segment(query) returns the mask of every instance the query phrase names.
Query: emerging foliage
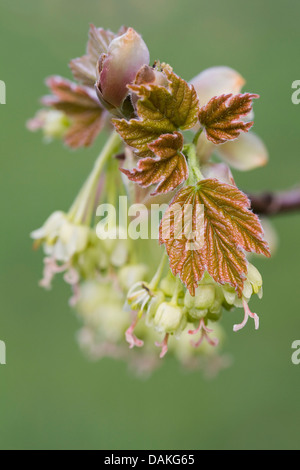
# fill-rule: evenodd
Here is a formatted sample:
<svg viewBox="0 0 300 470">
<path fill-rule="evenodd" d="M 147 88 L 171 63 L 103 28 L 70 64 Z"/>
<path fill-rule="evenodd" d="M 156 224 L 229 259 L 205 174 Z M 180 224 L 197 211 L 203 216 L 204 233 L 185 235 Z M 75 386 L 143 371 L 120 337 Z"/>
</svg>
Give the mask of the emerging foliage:
<svg viewBox="0 0 300 470">
<path fill-rule="evenodd" d="M 188 178 L 188 169 L 185 157 L 181 151 L 183 146 L 183 139 L 182 134 L 176 132 L 173 134 L 164 134 L 155 141 L 148 145 L 149 149 L 156 155 L 153 157 L 148 157 L 140 159 L 136 168 L 130 171 L 124 169 L 120 170 L 132 181 L 137 182 L 140 186 L 145 187 L 159 183 L 153 195 L 161 193 L 166 193 L 175 189 Z"/>
<path fill-rule="evenodd" d="M 127 144 L 135 149 L 140 157 L 151 157 L 153 154 L 148 145 L 157 139 L 163 134 L 169 134 L 174 132 L 179 129 L 185 130 L 191 128 L 197 123 L 199 110 L 199 105 L 197 95 L 195 89 L 175 74 L 169 66 L 163 66 L 163 72 L 166 76 L 170 84 L 168 88 L 150 84 L 132 85 L 128 88 L 140 98 L 137 103 L 137 114 L 139 119 L 123 120 L 112 120 L 116 129 Z"/>
<path fill-rule="evenodd" d="M 46 83 L 54 95 L 44 97 L 42 101 L 45 105 L 50 106 L 64 113 L 71 118 L 72 124 L 65 137 L 65 143 L 73 148 L 84 147 L 91 145 L 103 127 L 104 121 L 104 111 L 98 100 L 95 91 L 87 87 L 75 84 L 58 76 L 54 76 L 48 78 Z"/>
<path fill-rule="evenodd" d="M 244 122 L 241 118 L 247 115 L 252 109 L 252 100 L 259 97 L 259 95 L 247 93 L 234 95 L 230 94 L 225 94 L 217 97 L 213 97 L 207 104 L 207 105 L 201 108 L 199 115 L 200 124 L 205 128 L 207 138 L 215 144 L 221 144 L 226 142 L 226 141 L 235 139 L 239 136 L 241 132 L 248 132 L 253 125 L 253 122 Z"/>
<path fill-rule="evenodd" d="M 253 294 L 261 295 L 263 282 L 260 273 L 246 258 L 246 251 L 270 256 L 258 217 L 251 211 L 249 200 L 236 186 L 227 164 L 213 162 L 213 153 L 235 168 L 244 170 L 265 164 L 267 152 L 258 138 L 245 133 L 252 127 L 249 116 L 255 94 L 239 94 L 245 82 L 237 72 L 227 67 L 214 67 L 199 74 L 190 84 L 175 74 L 169 65 L 156 62 L 151 68 L 149 50 L 141 35 L 132 28 L 123 27 L 116 33 L 91 25 L 85 56 L 71 60 L 70 67 L 76 84 L 55 75 L 47 80 L 51 93 L 41 101 L 51 109 L 41 109 L 27 125 L 30 130 L 42 130 L 46 140 L 63 139 L 68 146 L 74 148 L 91 145 L 106 123 L 107 131 L 112 131 L 112 123 L 117 132 L 112 132 L 97 159 L 90 174 L 68 212 L 55 211 L 40 228 L 31 234 L 36 247 L 43 246 L 45 256 L 42 286 L 49 289 L 55 274 L 63 273 L 64 279 L 72 288 L 71 306 L 76 304 L 84 325 L 80 339 L 82 347 L 89 350 L 92 356 L 127 357 L 127 345 L 140 348 L 158 334 L 156 345 L 162 348 L 160 358 L 166 354 L 170 338 L 173 352 L 183 364 L 203 368 L 207 348 L 198 348 L 204 340 L 216 348 L 223 332 L 215 328 L 211 338 L 210 322 L 220 319 L 223 308 L 244 307 L 244 320 L 233 328 L 238 332 L 252 317 L 258 329 L 259 317 L 249 309 L 248 303 Z M 149 232 L 148 219 L 136 217 L 122 205 L 109 212 L 108 221 L 104 219 L 95 226 L 95 208 L 101 206 L 97 216 L 126 192 L 133 204 L 143 202 L 147 209 L 154 209 L 150 202 L 162 204 L 159 211 L 168 207 L 160 223 L 159 239 L 166 249 L 152 278 L 147 277 L 155 266 L 146 266 L 144 252 L 149 250 L 147 259 L 152 262 L 158 258 L 144 241 L 140 251 L 135 243 L 128 243 L 127 237 L 142 238 Z M 146 347 L 142 360 L 144 369 L 158 365 L 153 348 Z M 215 370 L 218 356 L 209 349 L 209 357 Z M 128 179 L 138 184 L 133 185 L 125 178 L 121 180 L 117 161 Z M 143 340 L 134 335 L 140 321 Z M 157 218 L 151 215 L 151 223 L 158 224 Z M 195 341 L 189 341 L 190 335 L 198 335 Z M 168 257 L 170 266 L 166 272 Z M 138 369 L 136 359 L 133 368 Z"/>
<path fill-rule="evenodd" d="M 92 24 L 89 31 L 89 40 L 87 46 L 87 50 L 84 56 L 74 59 L 69 64 L 75 80 L 85 85 L 93 88 L 96 81 L 96 76 L 97 64 L 100 56 L 107 51 L 109 44 L 116 36 L 115 34 L 108 30 L 104 30 L 103 28 L 97 28 Z M 118 33 L 122 33 L 124 28 Z"/>
<path fill-rule="evenodd" d="M 244 251 L 253 252 L 267 256 L 271 256 L 266 243 L 263 239 L 263 232 L 258 218 L 250 209 L 250 203 L 248 199 L 239 189 L 234 186 L 220 182 L 216 179 L 201 180 L 196 186 L 189 186 L 181 190 L 175 197 L 164 216 L 160 228 L 160 242 L 165 244 L 170 260 L 170 265 L 174 275 L 179 274 L 182 281 L 188 288 L 191 294 L 195 295 L 195 290 L 205 271 L 219 284 L 229 284 L 235 288 L 238 294 L 242 296 L 243 284 L 247 274 L 247 263 Z M 191 247 L 190 234 L 185 232 L 182 236 L 178 237 L 178 212 L 181 212 L 181 217 L 189 204 L 193 209 L 190 213 L 190 221 L 185 221 L 183 216 L 184 224 L 189 224 L 190 233 L 194 232 L 194 239 L 195 245 Z M 202 232 L 200 234 L 201 226 L 197 228 L 197 215 L 202 204 L 204 212 Z M 199 240 L 204 245 L 199 247 Z M 177 212 L 172 211 L 175 205 Z"/>
</svg>

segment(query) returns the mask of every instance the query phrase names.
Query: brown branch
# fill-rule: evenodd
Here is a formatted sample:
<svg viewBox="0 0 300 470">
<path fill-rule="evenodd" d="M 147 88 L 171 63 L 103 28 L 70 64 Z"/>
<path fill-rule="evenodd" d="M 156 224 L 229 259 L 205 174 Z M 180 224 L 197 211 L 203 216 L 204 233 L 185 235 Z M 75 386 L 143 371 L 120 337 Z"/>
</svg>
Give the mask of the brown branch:
<svg viewBox="0 0 300 470">
<path fill-rule="evenodd" d="M 280 192 L 265 192 L 258 194 L 248 194 L 251 204 L 252 209 L 255 213 L 259 215 L 272 216 L 280 214 L 289 213 L 297 211 L 300 211 L 300 187 L 289 190 Z"/>
</svg>

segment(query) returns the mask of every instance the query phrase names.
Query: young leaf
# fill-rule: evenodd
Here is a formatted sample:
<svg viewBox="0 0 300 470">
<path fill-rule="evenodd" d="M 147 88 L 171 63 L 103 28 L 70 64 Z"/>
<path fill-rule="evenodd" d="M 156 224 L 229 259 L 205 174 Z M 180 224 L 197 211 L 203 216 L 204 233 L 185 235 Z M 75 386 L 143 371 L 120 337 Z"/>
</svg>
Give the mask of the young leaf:
<svg viewBox="0 0 300 470">
<path fill-rule="evenodd" d="M 199 103 L 196 91 L 193 86 L 188 85 L 188 83 L 173 72 L 170 66 L 164 65 L 162 69 L 170 84 L 168 90 L 166 87 L 153 85 L 131 85 L 129 88 L 140 97 L 137 106 L 138 115 L 144 119 L 151 121 L 163 120 L 167 127 L 175 126 L 173 127 L 184 130 L 192 128 L 197 122 L 197 115 L 199 111 Z"/>
<path fill-rule="evenodd" d="M 54 108 L 64 113 L 72 119 L 72 124 L 65 137 L 65 143 L 71 147 L 76 148 L 91 145 L 102 129 L 104 124 L 105 113 L 97 98 L 96 91 L 87 87 L 78 85 L 58 76 L 53 76 L 48 78 L 46 83 L 54 95 L 44 97 L 42 100 L 43 104 Z"/>
<path fill-rule="evenodd" d="M 160 128 L 159 123 L 155 128 L 152 122 L 147 122 L 135 119 L 128 121 L 124 119 L 120 120 L 114 119 L 112 121 L 115 128 L 127 145 L 134 148 L 137 152 L 139 157 L 153 157 L 153 152 L 149 149 L 148 144 L 154 141 L 161 135 L 167 133 L 171 133 L 176 130 L 175 128 L 169 129 L 164 128 Z"/>
<path fill-rule="evenodd" d="M 179 129 L 185 130 L 191 128 L 197 123 L 199 110 L 199 105 L 197 95 L 195 89 L 174 73 L 169 66 L 163 66 L 163 72 L 167 78 L 170 84 L 168 88 L 152 84 L 132 85 L 127 87 L 140 98 L 137 103 L 137 109 L 138 119 L 133 119 L 129 121 L 124 120 L 112 120 L 116 129 L 127 144 L 137 150 L 140 157 L 151 157 L 153 154 L 148 145 L 163 134 L 169 134 L 174 132 Z"/>
<path fill-rule="evenodd" d="M 181 133 L 176 132 L 173 134 L 164 134 L 155 141 L 148 145 L 149 149 L 155 154 L 155 157 L 149 157 L 138 160 L 137 168 L 130 170 L 121 169 L 122 172 L 127 175 L 130 180 L 136 182 L 141 186 L 145 188 L 153 184 L 159 183 L 153 195 L 170 192 L 177 187 L 188 178 L 188 169 L 185 157 L 181 151 L 183 146 L 183 138 Z"/>
<path fill-rule="evenodd" d="M 171 204 L 167 210 L 161 222 L 159 235 L 160 243 L 164 243 L 169 257 L 170 268 L 175 276 L 179 273 L 181 280 L 187 287 L 193 296 L 199 282 L 202 278 L 205 271 L 205 263 L 202 257 L 202 248 L 204 237 L 203 227 L 204 229 L 202 205 L 196 199 L 195 187 L 188 186 L 177 193 Z M 191 233 L 192 239 L 193 247 L 191 244 Z"/>
<path fill-rule="evenodd" d="M 193 296 L 195 291 L 206 270 L 218 284 L 229 284 L 235 288 L 240 297 L 242 294 L 244 281 L 247 274 L 247 263 L 244 250 L 270 256 L 269 248 L 263 238 L 263 231 L 258 218 L 250 209 L 250 200 L 237 188 L 229 184 L 221 183 L 216 179 L 206 179 L 201 181 L 195 186 L 189 186 L 178 192 L 164 216 L 160 228 L 160 242 L 165 244 L 170 260 L 170 266 L 174 275 L 178 274 Z M 185 226 L 190 230 L 182 232 L 178 225 L 182 218 Z M 187 206 L 193 206 L 187 221 L 184 216 Z M 202 204 L 203 209 L 203 216 L 199 225 L 199 214 L 202 214 L 199 208 Z M 193 237 L 190 236 L 193 231 Z"/>
<path fill-rule="evenodd" d="M 230 94 L 225 94 L 211 99 L 206 106 L 202 107 L 199 114 L 199 120 L 201 125 L 205 128 L 207 139 L 216 144 L 221 144 L 226 142 L 226 141 L 235 139 L 239 136 L 241 132 L 248 132 L 253 125 L 253 122 L 245 122 L 241 120 L 242 117 L 247 115 L 252 109 L 252 100 L 259 97 L 258 95 L 247 93 L 234 95 Z"/>
<path fill-rule="evenodd" d="M 89 40 L 87 46 L 87 52 L 84 56 L 74 59 L 70 62 L 70 66 L 74 79 L 82 84 L 93 88 L 97 79 L 97 64 L 101 54 L 106 53 L 110 42 L 118 35 L 126 31 L 126 28 L 122 28 L 117 35 L 108 30 L 104 30 L 103 28 L 97 28 L 91 23 L 89 33 Z"/>
</svg>

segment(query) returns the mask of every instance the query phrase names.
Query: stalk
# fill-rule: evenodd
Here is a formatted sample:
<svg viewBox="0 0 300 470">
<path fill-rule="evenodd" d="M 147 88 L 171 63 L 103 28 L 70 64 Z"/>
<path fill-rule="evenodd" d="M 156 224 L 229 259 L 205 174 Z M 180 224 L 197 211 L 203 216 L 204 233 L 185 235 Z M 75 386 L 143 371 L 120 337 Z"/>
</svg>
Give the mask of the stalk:
<svg viewBox="0 0 300 470">
<path fill-rule="evenodd" d="M 83 223 L 89 225 L 91 221 L 94 202 L 96 195 L 98 182 L 101 174 L 108 160 L 120 151 L 122 141 L 119 135 L 115 132 L 113 132 L 106 143 L 100 154 L 95 162 L 93 169 L 83 186 L 70 209 L 68 215 L 73 219 L 74 223 Z"/>
</svg>

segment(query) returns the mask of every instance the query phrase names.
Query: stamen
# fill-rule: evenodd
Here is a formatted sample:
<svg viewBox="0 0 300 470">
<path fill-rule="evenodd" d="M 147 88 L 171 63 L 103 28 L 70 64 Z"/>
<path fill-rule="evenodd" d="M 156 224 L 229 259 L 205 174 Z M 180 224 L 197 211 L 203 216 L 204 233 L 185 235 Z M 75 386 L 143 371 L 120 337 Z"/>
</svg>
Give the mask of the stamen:
<svg viewBox="0 0 300 470">
<path fill-rule="evenodd" d="M 49 257 L 45 257 L 44 260 L 44 266 L 43 277 L 39 284 L 42 287 L 49 289 L 51 288 L 51 283 L 55 274 L 60 273 L 65 271 L 70 267 L 67 263 L 63 265 L 59 266 L 56 262 L 54 258 Z"/>
<path fill-rule="evenodd" d="M 138 310 L 138 320 L 143 315 L 144 311 L 145 308 L 152 294 L 145 283 L 143 282 L 138 282 L 130 289 L 127 296 L 127 300 L 133 310 Z M 141 289 L 137 290 L 136 289 L 138 288 L 141 287 Z"/>
<path fill-rule="evenodd" d="M 141 306 L 141 308 L 139 312 L 139 318 L 141 317 L 144 311 L 144 309 L 146 305 L 149 300 L 149 296 L 147 293 L 146 295 L 143 302 Z"/>
<path fill-rule="evenodd" d="M 80 278 L 78 273 L 75 268 L 71 268 L 65 273 L 64 278 L 65 282 L 71 285 L 73 291 L 73 295 L 69 300 L 69 304 L 72 308 L 76 305 L 79 300 L 80 296 L 80 283 L 79 285 Z"/>
<path fill-rule="evenodd" d="M 130 292 L 129 292 L 127 297 L 130 302 L 131 302 L 140 296 L 144 294 L 144 290 L 139 290 L 134 293 L 130 294 Z"/>
<path fill-rule="evenodd" d="M 69 304 L 71 307 L 75 307 L 77 304 L 80 298 L 80 288 L 79 284 L 75 284 L 73 285 L 72 286 L 73 294 L 69 300 Z"/>
<path fill-rule="evenodd" d="M 166 354 L 168 350 L 168 345 L 169 333 L 166 333 L 166 334 L 163 341 L 161 343 L 157 342 L 156 341 L 155 346 L 163 348 L 162 349 L 160 355 L 161 360 Z"/>
<path fill-rule="evenodd" d="M 219 342 L 218 338 L 212 338 L 208 335 L 214 331 L 210 329 L 205 325 L 205 323 L 204 318 L 201 318 L 199 322 L 199 326 L 194 330 L 190 330 L 189 329 L 188 334 L 193 335 L 199 333 L 197 332 L 201 332 L 200 339 L 196 342 L 191 342 L 191 343 L 195 348 L 199 347 L 202 343 L 204 339 L 212 346 L 215 347 L 219 344 Z"/>
<path fill-rule="evenodd" d="M 130 289 L 128 293 L 128 298 L 131 298 L 132 295 L 134 295 L 133 299 L 134 297 L 135 299 L 136 294 L 138 294 L 144 291 L 143 284 L 143 283 L 139 281 L 140 282 L 135 283 Z M 142 288 L 138 291 L 135 290 L 139 287 L 141 287 Z"/>
<path fill-rule="evenodd" d="M 136 337 L 133 333 L 134 330 L 138 322 L 139 318 L 137 316 L 131 325 L 127 330 L 125 333 L 125 336 L 126 340 L 129 344 L 129 348 L 131 349 L 135 346 L 138 347 L 142 347 L 144 344 L 144 342 Z"/>
<path fill-rule="evenodd" d="M 202 328 L 202 318 L 199 322 L 199 324 L 197 328 L 193 330 L 189 330 L 188 333 L 188 334 L 193 335 L 197 334 Z"/>
<path fill-rule="evenodd" d="M 243 321 L 239 324 L 235 325 L 234 324 L 233 331 L 236 332 L 244 328 L 248 321 L 249 316 L 250 317 L 255 320 L 254 321 L 255 325 L 255 329 L 258 330 L 259 328 L 259 318 L 257 314 L 252 312 L 251 311 L 246 301 L 243 298 L 243 304 L 244 312 L 245 312 Z"/>
</svg>

